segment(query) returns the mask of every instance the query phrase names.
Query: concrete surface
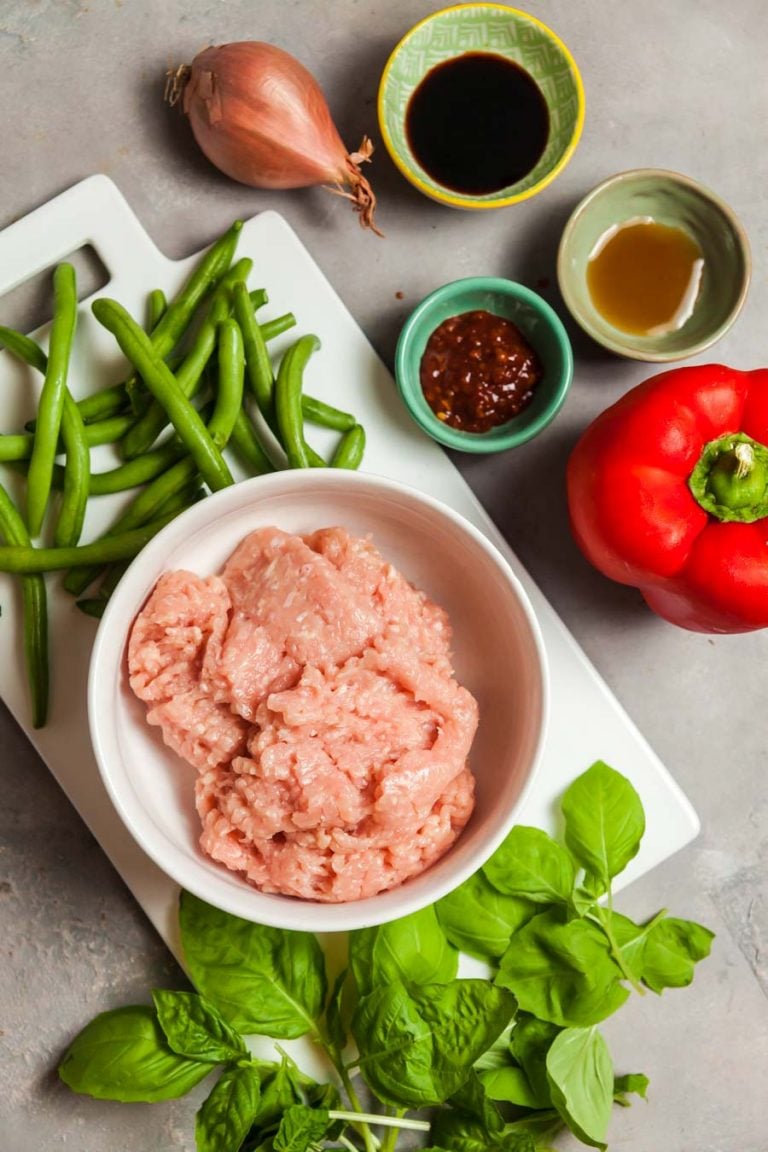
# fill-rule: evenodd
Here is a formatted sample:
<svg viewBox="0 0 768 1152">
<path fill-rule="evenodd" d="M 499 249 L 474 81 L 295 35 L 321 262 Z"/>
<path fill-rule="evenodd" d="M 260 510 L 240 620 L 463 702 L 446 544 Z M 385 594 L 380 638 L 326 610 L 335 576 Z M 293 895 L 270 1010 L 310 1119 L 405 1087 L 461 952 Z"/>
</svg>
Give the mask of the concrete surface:
<svg viewBox="0 0 768 1152">
<path fill-rule="evenodd" d="M 745 368 L 768 363 L 766 68 L 768 8 L 761 0 L 621 0 L 531 0 L 527 8 L 562 34 L 582 68 L 588 99 L 587 127 L 567 172 L 534 200 L 502 212 L 469 216 L 434 205 L 403 182 L 380 147 L 372 169 L 386 241 L 362 234 L 344 205 L 320 191 L 262 194 L 231 183 L 216 173 L 194 147 L 185 123 L 162 106 L 163 71 L 213 40 L 268 39 L 292 50 L 311 67 L 326 90 L 344 138 L 354 147 L 365 130 L 378 141 L 374 93 L 388 51 L 407 27 L 439 4 L 413 0 L 233 0 L 151 3 L 147 0 L 0 0 L 0 227 L 92 172 L 106 172 L 116 181 L 160 247 L 177 257 L 208 241 L 236 216 L 274 207 L 289 219 L 386 360 L 390 362 L 401 321 L 422 295 L 447 280 L 470 273 L 505 274 L 538 288 L 560 308 L 554 281 L 554 255 L 563 223 L 578 197 L 609 173 L 644 165 L 679 169 L 714 187 L 739 213 L 751 236 L 756 271 L 747 306 L 735 329 L 708 357 Z M 611 1147 L 622 1152 L 763 1152 L 768 1148 L 768 816 L 765 634 L 717 639 L 678 631 L 650 615 L 635 592 L 606 583 L 582 561 L 568 536 L 562 483 L 566 456 L 578 433 L 597 412 L 652 370 L 604 355 L 571 327 L 578 364 L 573 392 L 553 427 L 527 447 L 494 459 L 459 459 L 457 463 L 616 694 L 689 795 L 703 820 L 697 843 L 629 889 L 621 907 L 640 918 L 664 906 L 710 925 L 718 934 L 712 956 L 686 991 L 636 999 L 609 1028 L 619 1070 L 644 1070 L 651 1078 L 650 1101 L 616 1115 Z M 150 986 L 179 984 L 181 974 L 89 834 L 9 717 L 0 710 L 0 1046 L 0 1148 L 5 1152 L 74 1148 L 78 1152 L 193 1149 L 193 1102 L 121 1107 L 73 1097 L 57 1083 L 54 1064 L 69 1039 L 96 1011 L 145 998 Z"/>
</svg>

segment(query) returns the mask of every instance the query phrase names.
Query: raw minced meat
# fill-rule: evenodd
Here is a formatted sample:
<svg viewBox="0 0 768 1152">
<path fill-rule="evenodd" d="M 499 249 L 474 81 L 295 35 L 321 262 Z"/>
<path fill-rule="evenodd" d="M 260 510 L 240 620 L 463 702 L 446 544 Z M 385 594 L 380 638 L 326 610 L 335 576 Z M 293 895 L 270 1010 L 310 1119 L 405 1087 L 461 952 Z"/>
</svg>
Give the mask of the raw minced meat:
<svg viewBox="0 0 768 1152">
<path fill-rule="evenodd" d="M 477 724 L 477 702 L 453 677 L 447 614 L 382 558 L 371 541 L 334 527 L 301 538 L 270 527 L 251 533 L 231 555 L 220 577 L 201 578 L 184 570 L 163 575 L 132 628 L 128 654 L 131 687 L 148 706 L 147 721 L 160 727 L 166 744 L 199 770 L 195 798 L 202 825 L 201 847 L 215 860 L 240 873 L 261 890 L 333 903 L 361 899 L 395 886 L 430 866 L 451 847 L 472 813 L 475 783 L 466 763 Z"/>
</svg>

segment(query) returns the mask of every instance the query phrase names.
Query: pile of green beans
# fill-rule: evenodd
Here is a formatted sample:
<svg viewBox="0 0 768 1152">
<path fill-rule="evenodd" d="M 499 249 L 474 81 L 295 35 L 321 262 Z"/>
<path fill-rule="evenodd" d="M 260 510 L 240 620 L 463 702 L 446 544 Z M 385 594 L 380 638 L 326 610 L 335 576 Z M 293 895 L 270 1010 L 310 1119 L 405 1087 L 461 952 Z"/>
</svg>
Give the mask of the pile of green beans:
<svg viewBox="0 0 768 1152">
<path fill-rule="evenodd" d="M 36 416 L 20 431 L 0 433 L 0 463 L 26 476 L 26 518 L 0 482 L 0 571 L 20 576 L 25 661 L 34 727 L 46 722 L 49 695 L 47 573 L 65 571 L 63 585 L 83 613 L 99 618 L 129 562 L 158 530 L 205 495 L 234 483 L 228 457 L 235 457 L 250 476 L 285 468 L 329 467 L 358 468 L 362 459 L 366 435 L 354 416 L 305 393 L 302 381 L 308 361 L 321 344 L 317 336 L 304 334 L 289 347 L 275 370 L 269 342 L 297 325 L 292 312 L 262 323 L 255 314 L 268 303 L 267 290 L 247 288 L 253 260 L 234 257 L 242 225 L 238 220 L 205 254 L 175 298 L 168 301 L 160 289 L 150 291 L 144 328 L 116 299 L 100 298 L 92 303 L 93 316 L 114 336 L 130 367 L 126 379 L 77 398 L 72 395 L 71 353 L 76 336 L 78 300 L 74 268 L 64 262 L 53 273 L 53 316 L 47 355 L 34 339 L 0 324 L 0 347 L 43 376 Z M 131 492 L 133 496 L 103 535 L 81 543 L 88 503 L 102 495 Z M 305 421 L 340 433 L 328 462 L 306 440 Z M 105 471 L 92 470 L 91 448 L 113 443 L 123 462 Z M 95 593 L 82 595 L 98 579 Z"/>
</svg>

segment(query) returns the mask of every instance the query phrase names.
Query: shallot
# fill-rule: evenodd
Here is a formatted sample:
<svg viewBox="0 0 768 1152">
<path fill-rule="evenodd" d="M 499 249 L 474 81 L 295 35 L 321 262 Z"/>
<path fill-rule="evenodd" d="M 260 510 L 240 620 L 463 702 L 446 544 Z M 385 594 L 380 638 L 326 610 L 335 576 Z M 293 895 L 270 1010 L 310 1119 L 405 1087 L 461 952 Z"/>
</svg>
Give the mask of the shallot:
<svg viewBox="0 0 768 1152">
<path fill-rule="evenodd" d="M 380 235 L 374 223 L 375 196 L 359 165 L 369 160 L 374 146 L 365 136 L 357 152 L 348 153 L 334 124 L 322 90 L 310 72 L 288 52 L 266 42 L 248 41 L 209 47 L 198 54 L 192 62 L 171 73 L 165 95 L 172 105 L 180 99 L 198 144 L 211 162 L 228 176 L 257 188 L 287 189 L 322 184 L 351 200 L 362 224 Z"/>
</svg>

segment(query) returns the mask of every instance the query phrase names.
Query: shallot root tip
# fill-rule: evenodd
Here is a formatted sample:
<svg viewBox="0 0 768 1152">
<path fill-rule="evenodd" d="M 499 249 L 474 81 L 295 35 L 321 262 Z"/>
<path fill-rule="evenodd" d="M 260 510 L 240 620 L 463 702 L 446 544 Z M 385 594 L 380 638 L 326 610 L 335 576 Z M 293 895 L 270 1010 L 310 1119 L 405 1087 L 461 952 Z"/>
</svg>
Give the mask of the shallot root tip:
<svg viewBox="0 0 768 1152">
<path fill-rule="evenodd" d="M 366 135 L 363 140 L 358 151 L 350 154 L 346 158 L 348 174 L 345 186 L 339 183 L 333 186 L 325 185 L 328 190 L 349 200 L 357 213 L 361 227 L 369 229 L 382 239 L 384 235 L 375 224 L 376 196 L 370 184 L 359 168 L 358 164 L 370 161 L 374 145 Z"/>
<path fill-rule="evenodd" d="M 168 103 L 171 107 L 175 106 L 181 99 L 191 75 L 191 66 L 184 64 L 175 69 L 172 67 L 166 71 L 166 80 L 164 92 L 164 101 Z"/>
</svg>

